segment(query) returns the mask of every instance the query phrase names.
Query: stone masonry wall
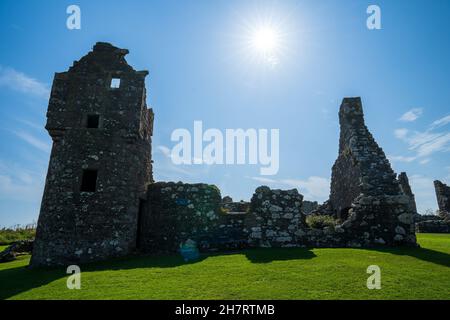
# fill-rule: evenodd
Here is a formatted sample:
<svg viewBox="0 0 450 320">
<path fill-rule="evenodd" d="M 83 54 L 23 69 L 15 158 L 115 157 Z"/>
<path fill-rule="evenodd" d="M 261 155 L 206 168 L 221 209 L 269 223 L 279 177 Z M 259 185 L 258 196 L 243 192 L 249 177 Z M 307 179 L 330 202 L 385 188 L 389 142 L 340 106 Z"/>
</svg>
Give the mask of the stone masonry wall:
<svg viewBox="0 0 450 320">
<path fill-rule="evenodd" d="M 46 128 L 53 140 L 51 155 L 31 262 L 31 266 L 45 266 L 94 261 L 129 254 L 135 250 L 139 201 L 145 194 L 147 184 L 152 183 L 151 140 L 153 121 L 153 112 L 147 108 L 145 101 L 146 94 L 145 83 L 146 71 L 136 71 L 126 63 L 124 56 L 129 52 L 105 43 L 97 43 L 91 52 L 73 65 L 67 72 L 57 73 L 54 80 L 47 115 L 47 123 Z M 84 170 L 96 171 L 97 176 L 94 180 L 95 190 L 83 191 L 81 187 Z M 99 116 L 97 126 L 89 127 L 88 118 L 93 115 Z M 110 88 L 111 78 L 120 78 L 120 88 Z"/>
<path fill-rule="evenodd" d="M 168 182 L 170 183 L 159 182 L 150 185 L 147 194 L 147 200 L 143 207 L 143 212 L 141 217 L 140 238 L 140 249 L 146 252 L 176 252 L 182 243 L 190 239 L 196 241 L 201 248 L 208 249 L 213 229 L 217 227 L 219 219 L 221 198 L 220 193 L 217 187 L 205 184 L 189 184 Z"/>
<path fill-rule="evenodd" d="M 326 204 L 326 214 L 330 212 L 335 216 L 343 221 L 341 228 L 353 235 L 354 242 L 364 246 L 375 244 L 397 245 L 402 244 L 416 245 L 413 209 L 412 211 L 410 195 L 404 194 L 386 156 L 366 127 L 364 120 L 361 98 L 345 98 L 340 108 L 339 115 L 341 131 L 339 145 L 339 155 L 332 170 L 332 177 L 330 199 Z"/>
<path fill-rule="evenodd" d="M 302 208 L 303 196 L 296 190 L 273 190 L 265 186 L 257 188 L 251 200 L 249 213 L 229 214 L 221 208 L 220 191 L 214 186 L 203 184 L 165 183 L 160 182 L 149 186 L 148 197 L 142 209 L 140 246 L 142 251 L 151 253 L 162 252 L 177 252 L 180 246 L 188 240 L 194 240 L 201 251 L 235 250 L 256 247 L 367 247 L 390 245 L 400 240 L 390 240 L 393 234 L 406 235 L 406 230 L 401 230 L 400 221 L 394 220 L 397 229 L 393 231 L 385 227 L 389 217 L 376 215 L 376 213 L 385 211 L 395 217 L 392 211 L 392 197 L 377 197 L 378 206 L 373 214 L 365 214 L 363 218 L 351 212 L 350 218 L 341 225 L 319 229 L 312 229 L 306 225 Z M 351 207 L 364 212 L 374 209 L 374 200 L 365 196 L 360 196 Z M 403 196 L 402 200 L 407 201 L 407 197 Z"/>
<path fill-rule="evenodd" d="M 189 239 L 196 241 L 200 249 L 208 251 L 238 249 L 249 247 L 280 247 L 297 246 L 299 237 L 305 235 L 305 219 L 301 211 L 302 197 L 296 189 L 287 191 L 273 190 L 267 187 L 259 187 L 251 199 L 250 213 L 228 214 L 221 207 L 220 191 L 214 186 L 202 184 L 165 183 L 159 182 L 149 186 L 148 197 L 143 209 L 141 224 L 140 248 L 146 252 L 176 252 L 181 244 Z"/>
<path fill-rule="evenodd" d="M 410 198 L 410 210 L 416 214 L 417 213 L 417 209 L 415 199 L 415 197 L 412 191 L 410 186 L 408 177 L 406 173 L 402 172 L 398 177 L 398 179 L 401 191 Z"/>
<path fill-rule="evenodd" d="M 416 231 L 419 233 L 450 233 L 450 221 L 438 220 L 429 220 L 427 221 L 422 221 L 417 223 L 416 226 Z"/>
<path fill-rule="evenodd" d="M 439 214 L 443 219 L 448 220 L 450 221 L 450 187 L 440 181 L 436 180 L 434 183 L 435 189 L 438 205 L 439 210 Z"/>
<path fill-rule="evenodd" d="M 284 191 L 285 190 L 273 190 L 264 186 L 256 189 L 251 201 L 250 211 L 254 218 L 253 222 L 248 222 L 246 226 L 249 230 L 249 245 L 259 247 L 281 247 L 296 246 L 298 242 L 298 237 L 303 235 L 305 227 L 305 217 L 301 211 L 303 197 L 296 189 Z"/>
</svg>

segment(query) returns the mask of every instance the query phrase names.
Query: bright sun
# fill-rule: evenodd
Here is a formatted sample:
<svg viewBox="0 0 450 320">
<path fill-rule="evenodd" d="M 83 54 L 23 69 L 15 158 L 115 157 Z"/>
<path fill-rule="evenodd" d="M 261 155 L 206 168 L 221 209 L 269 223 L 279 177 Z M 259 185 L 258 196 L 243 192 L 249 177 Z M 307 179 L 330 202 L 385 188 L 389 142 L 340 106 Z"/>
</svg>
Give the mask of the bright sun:
<svg viewBox="0 0 450 320">
<path fill-rule="evenodd" d="M 284 63 L 291 46 L 292 39 L 288 31 L 292 29 L 285 16 L 274 13 L 270 8 L 265 10 L 261 9 L 257 10 L 255 14 L 250 14 L 246 19 L 238 19 L 242 21 L 236 34 L 238 48 L 238 52 L 243 54 L 250 65 L 259 66 L 263 67 L 259 70 L 275 69 L 282 63 Z"/>
<path fill-rule="evenodd" d="M 278 49 L 280 37 L 278 33 L 274 28 L 270 27 L 264 27 L 259 28 L 255 30 L 251 38 L 251 44 L 254 49 L 258 52 L 264 54 L 272 54 Z"/>
<path fill-rule="evenodd" d="M 247 46 L 249 46 L 251 59 L 274 68 L 279 64 L 284 45 L 283 37 L 276 25 L 271 23 L 260 23 L 249 27 L 247 34 Z"/>
</svg>

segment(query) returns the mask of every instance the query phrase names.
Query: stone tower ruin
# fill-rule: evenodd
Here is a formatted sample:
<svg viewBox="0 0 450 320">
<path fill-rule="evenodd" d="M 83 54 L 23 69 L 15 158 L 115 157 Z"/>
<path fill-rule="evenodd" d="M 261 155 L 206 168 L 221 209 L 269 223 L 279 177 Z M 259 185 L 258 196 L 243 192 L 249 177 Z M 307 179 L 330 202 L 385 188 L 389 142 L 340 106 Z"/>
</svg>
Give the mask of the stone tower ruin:
<svg viewBox="0 0 450 320">
<path fill-rule="evenodd" d="M 147 109 L 145 81 L 148 71 L 135 71 L 125 60 L 128 50 L 117 48 L 107 43 L 98 42 L 92 51 L 78 61 L 66 72 L 55 73 L 47 115 L 46 128 L 53 141 L 51 155 L 31 263 L 32 267 L 93 261 L 128 254 L 134 250 L 138 241 L 139 207 L 148 185 L 152 181 L 151 141 L 154 115 L 152 109 Z"/>
<path fill-rule="evenodd" d="M 414 199 L 408 191 L 404 192 L 382 149 L 378 145 L 365 124 L 361 98 L 344 98 L 339 112 L 340 128 L 339 155 L 332 169 L 331 189 L 330 198 L 318 211 L 332 215 L 343 221 L 342 226 L 360 240 L 357 242 L 385 244 L 416 244 L 414 224 L 415 204 Z M 406 190 L 407 177 L 402 175 L 402 181 Z"/>
</svg>

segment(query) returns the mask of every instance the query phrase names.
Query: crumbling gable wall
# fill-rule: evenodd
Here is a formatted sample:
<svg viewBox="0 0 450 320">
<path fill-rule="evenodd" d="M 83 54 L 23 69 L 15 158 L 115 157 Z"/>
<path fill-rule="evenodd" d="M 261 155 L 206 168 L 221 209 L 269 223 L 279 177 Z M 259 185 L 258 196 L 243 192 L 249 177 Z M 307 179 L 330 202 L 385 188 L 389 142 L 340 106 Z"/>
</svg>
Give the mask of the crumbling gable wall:
<svg viewBox="0 0 450 320">
<path fill-rule="evenodd" d="M 373 244 L 415 244 L 414 221 L 414 213 L 411 207 L 411 198 L 402 191 L 388 160 L 365 125 L 361 100 L 360 98 L 345 98 L 340 108 L 339 115 L 341 131 L 339 145 L 339 155 L 333 167 L 330 198 L 323 210 L 334 215 L 344 221 L 342 227 L 353 235 L 353 242 L 365 246 Z"/>
<path fill-rule="evenodd" d="M 410 201 L 409 206 L 411 211 L 416 215 L 417 213 L 417 208 L 416 206 L 415 197 L 412 191 L 410 186 L 408 177 L 406 173 L 402 172 L 398 177 L 400 188 L 403 194 L 409 197 Z"/>
<path fill-rule="evenodd" d="M 31 263 L 32 266 L 40 266 L 87 262 L 128 254 L 135 249 L 139 201 L 145 194 L 147 184 L 152 183 L 151 140 L 153 121 L 153 111 L 146 106 L 145 78 L 148 71 L 135 71 L 124 59 L 129 50 L 120 49 L 106 43 L 97 43 L 92 51 L 78 61 L 67 71 L 55 74 L 47 115 L 46 128 L 53 140 L 51 155 Z M 112 89 L 110 85 L 113 78 L 120 79 L 120 87 Z"/>
</svg>

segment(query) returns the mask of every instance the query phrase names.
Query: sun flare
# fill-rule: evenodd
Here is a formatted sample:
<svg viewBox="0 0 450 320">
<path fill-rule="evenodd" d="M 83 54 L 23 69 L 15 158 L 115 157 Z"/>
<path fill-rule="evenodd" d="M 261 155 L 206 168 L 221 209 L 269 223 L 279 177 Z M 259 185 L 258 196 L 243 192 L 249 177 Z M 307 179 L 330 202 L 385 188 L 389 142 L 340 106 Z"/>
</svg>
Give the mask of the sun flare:
<svg viewBox="0 0 450 320">
<path fill-rule="evenodd" d="M 240 16 L 235 20 L 239 21 L 234 36 L 236 40 L 235 45 L 236 52 L 244 58 L 243 60 L 245 67 L 255 68 L 263 72 L 278 69 L 283 65 L 285 66 L 295 44 L 296 38 L 292 37 L 292 33 L 295 29 L 294 25 L 289 19 L 289 15 L 278 11 L 272 8 L 259 8 L 251 13 L 247 13 L 245 17 Z"/>
<path fill-rule="evenodd" d="M 280 40 L 280 34 L 272 27 L 268 27 L 264 26 L 256 29 L 253 33 L 251 37 L 251 46 L 258 52 L 264 54 L 269 54 L 273 53 L 278 49 Z"/>
<path fill-rule="evenodd" d="M 283 53 L 284 41 L 283 36 L 276 24 L 268 23 L 258 23 L 250 26 L 247 35 L 247 46 L 250 48 L 249 53 L 253 60 L 257 61 L 272 68 L 278 65 L 280 61 L 280 57 Z"/>
</svg>

